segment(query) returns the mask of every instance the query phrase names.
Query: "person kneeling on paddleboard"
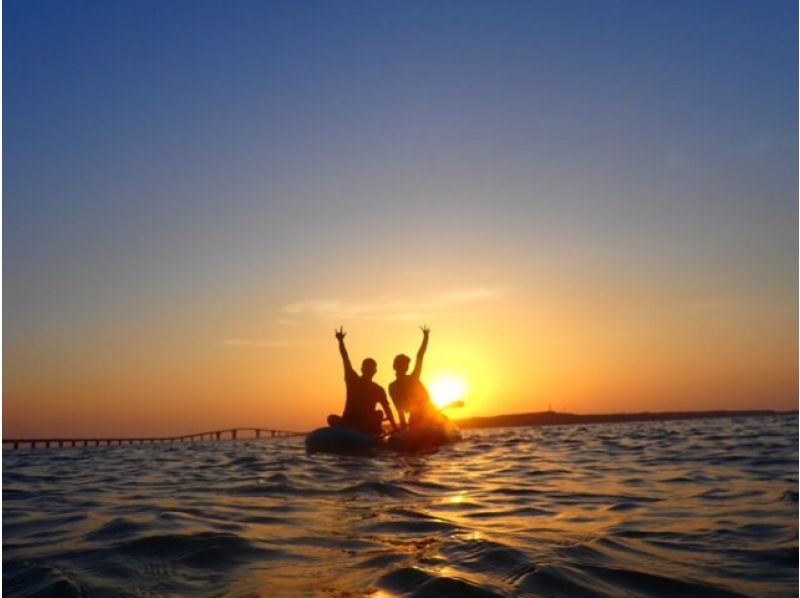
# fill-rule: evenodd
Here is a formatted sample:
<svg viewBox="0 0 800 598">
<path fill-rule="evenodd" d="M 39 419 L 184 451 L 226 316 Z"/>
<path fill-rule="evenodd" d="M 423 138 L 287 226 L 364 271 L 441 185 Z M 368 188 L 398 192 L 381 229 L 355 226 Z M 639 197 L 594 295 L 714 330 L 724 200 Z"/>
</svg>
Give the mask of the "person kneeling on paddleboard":
<svg viewBox="0 0 800 598">
<path fill-rule="evenodd" d="M 377 371 L 377 362 L 371 358 L 364 359 L 361 368 L 362 375 L 358 376 L 351 364 L 344 342 L 345 333 L 341 327 L 335 333 L 344 367 L 344 378 L 346 386 L 346 401 L 343 416 L 329 415 L 328 424 L 332 427 L 346 427 L 356 429 L 369 434 L 379 435 L 383 433 L 381 425 L 385 414 L 394 430 L 398 429 L 386 396 L 385 390 L 372 380 Z M 375 409 L 377 404 L 381 405 L 383 411 Z"/>
<path fill-rule="evenodd" d="M 398 412 L 398 416 L 402 428 L 406 427 L 405 411 L 409 413 L 408 427 L 418 427 L 434 423 L 440 423 L 447 418 L 437 410 L 431 401 L 428 391 L 420 380 L 424 356 L 427 348 L 430 330 L 427 326 L 420 326 L 423 336 L 423 340 L 417 353 L 415 365 L 411 374 L 407 374 L 410 364 L 410 358 L 404 354 L 399 354 L 394 358 L 393 365 L 397 378 L 389 385 L 389 393 Z"/>
</svg>

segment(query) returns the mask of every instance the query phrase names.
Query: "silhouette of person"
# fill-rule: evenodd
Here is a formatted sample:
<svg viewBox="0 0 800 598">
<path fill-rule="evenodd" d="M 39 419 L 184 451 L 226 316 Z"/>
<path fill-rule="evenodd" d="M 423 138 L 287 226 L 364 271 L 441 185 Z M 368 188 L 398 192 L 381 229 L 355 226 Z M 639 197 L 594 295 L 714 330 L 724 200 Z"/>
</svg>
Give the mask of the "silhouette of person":
<svg viewBox="0 0 800 598">
<path fill-rule="evenodd" d="M 430 329 L 426 326 L 420 326 L 423 335 L 423 339 L 417 354 L 414 368 L 411 374 L 407 374 L 411 359 L 406 354 L 400 354 L 395 357 L 393 362 L 396 378 L 389 386 L 389 393 L 398 412 L 398 416 L 402 429 L 407 426 L 414 427 L 441 420 L 444 416 L 438 411 L 431 401 L 427 390 L 420 380 L 424 356 L 427 349 Z M 406 421 L 405 412 L 409 413 L 408 425 Z"/>
<path fill-rule="evenodd" d="M 328 416 L 328 425 L 334 427 L 347 427 L 356 429 L 369 434 L 382 434 L 381 426 L 385 413 L 393 429 L 397 428 L 387 397 L 385 390 L 372 380 L 377 371 L 377 362 L 371 358 L 364 359 L 361 367 L 362 375 L 358 376 L 351 364 L 344 342 L 345 332 L 341 326 L 335 333 L 344 367 L 344 378 L 346 386 L 346 401 L 342 417 L 334 414 Z M 375 409 L 376 404 L 381 404 L 383 411 Z"/>
</svg>

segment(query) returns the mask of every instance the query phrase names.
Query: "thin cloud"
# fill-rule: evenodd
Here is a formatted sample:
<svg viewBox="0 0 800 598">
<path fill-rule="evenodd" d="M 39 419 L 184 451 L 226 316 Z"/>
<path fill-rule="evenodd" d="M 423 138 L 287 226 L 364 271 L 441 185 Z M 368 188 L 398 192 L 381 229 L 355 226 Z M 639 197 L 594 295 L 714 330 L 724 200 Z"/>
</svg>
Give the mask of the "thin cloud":
<svg viewBox="0 0 800 598">
<path fill-rule="evenodd" d="M 287 341 L 264 339 L 228 338 L 221 341 L 221 344 L 226 347 L 243 348 L 267 348 L 284 347 L 290 344 Z"/>
<path fill-rule="evenodd" d="M 310 299 L 291 303 L 285 306 L 281 311 L 294 317 L 313 317 L 336 320 L 353 319 L 368 319 L 390 321 L 401 321 L 425 319 L 437 315 L 445 314 L 452 309 L 485 302 L 498 298 L 505 293 L 502 289 L 491 287 L 470 287 L 444 291 L 413 301 L 408 300 L 384 299 L 367 302 L 349 303 L 329 298 Z"/>
<path fill-rule="evenodd" d="M 466 289 L 453 290 L 441 293 L 435 298 L 436 303 L 444 305 L 455 305 L 459 304 L 480 302 L 500 297 L 503 293 L 500 289 L 487 287 L 475 287 Z"/>
<path fill-rule="evenodd" d="M 291 314 L 320 313 L 337 309 L 340 304 L 340 302 L 327 299 L 312 299 L 286 305 L 282 310 L 284 313 Z"/>
<path fill-rule="evenodd" d="M 297 320 L 286 318 L 279 318 L 273 321 L 275 326 L 279 326 L 290 327 L 298 326 L 301 324 Z"/>
</svg>

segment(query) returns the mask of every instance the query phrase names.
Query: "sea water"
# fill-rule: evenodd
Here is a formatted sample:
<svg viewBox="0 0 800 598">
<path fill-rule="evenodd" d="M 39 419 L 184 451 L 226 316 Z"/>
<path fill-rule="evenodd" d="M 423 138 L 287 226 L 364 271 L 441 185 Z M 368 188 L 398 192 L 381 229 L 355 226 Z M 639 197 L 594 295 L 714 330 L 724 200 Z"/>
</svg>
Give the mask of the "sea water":
<svg viewBox="0 0 800 598">
<path fill-rule="evenodd" d="M 302 438 L 161 445 L 5 451 L 3 457 L 3 593 L 10 596 L 43 593 L 50 595 L 345 596 L 781 596 L 796 595 L 798 587 L 798 417 L 777 417 L 467 430 L 463 441 L 428 454 L 405 455 L 386 452 L 370 458 L 306 454 Z"/>
</svg>

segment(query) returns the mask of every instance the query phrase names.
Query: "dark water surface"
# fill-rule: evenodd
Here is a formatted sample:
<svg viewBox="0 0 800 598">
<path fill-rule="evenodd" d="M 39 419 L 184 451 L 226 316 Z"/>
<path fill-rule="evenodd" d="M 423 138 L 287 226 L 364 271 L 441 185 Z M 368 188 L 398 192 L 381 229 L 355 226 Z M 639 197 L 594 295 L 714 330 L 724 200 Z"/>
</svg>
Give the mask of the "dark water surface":
<svg viewBox="0 0 800 598">
<path fill-rule="evenodd" d="M 3 456 L 3 574 L 5 595 L 140 595 L 507 596 L 796 596 L 798 585 L 798 420 L 795 416 L 467 431 L 462 442 L 427 455 L 384 454 L 371 459 L 305 454 L 302 438 L 157 446 L 6 451 Z"/>
</svg>

